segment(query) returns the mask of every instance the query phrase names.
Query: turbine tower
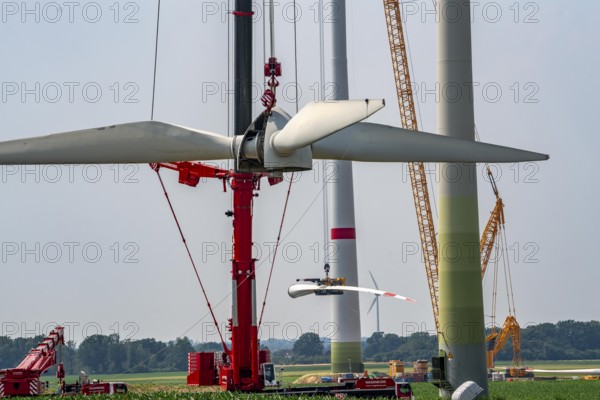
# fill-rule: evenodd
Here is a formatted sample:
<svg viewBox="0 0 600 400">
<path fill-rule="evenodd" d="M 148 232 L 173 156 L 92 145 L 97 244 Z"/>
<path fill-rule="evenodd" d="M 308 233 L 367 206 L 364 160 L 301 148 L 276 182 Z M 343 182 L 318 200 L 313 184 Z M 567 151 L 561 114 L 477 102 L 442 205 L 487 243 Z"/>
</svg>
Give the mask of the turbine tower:
<svg viewBox="0 0 600 400">
<path fill-rule="evenodd" d="M 474 381 L 485 390 L 481 396 L 488 396 L 488 387 L 485 352 L 483 301 L 479 244 L 478 200 L 475 164 L 455 164 L 440 164 L 440 168 L 452 173 L 457 179 L 443 179 L 439 185 L 439 217 L 438 221 L 440 258 L 439 263 L 439 312 L 440 324 L 439 345 L 447 357 L 447 379 L 455 389 L 466 381 Z M 446 94 L 438 107 L 438 124 L 437 133 L 446 136 L 471 140 L 475 140 L 475 129 L 472 85 L 473 81 L 471 47 L 470 2 L 461 0 L 437 0 L 438 42 L 438 85 Z M 451 393 L 441 388 L 440 393 L 441 397 L 450 397 Z"/>
<path fill-rule="evenodd" d="M 379 294 L 375 294 L 375 296 L 367 313 L 368 315 L 373 307 L 374 306 L 376 306 L 376 331 L 377 333 L 381 332 L 380 327 L 380 317 L 379 300 L 380 296 Z M 371 271 L 369 271 L 371 278 L 376 289 L 379 290 L 378 284 L 377 284 Z"/>
<path fill-rule="evenodd" d="M 351 161 L 332 161 L 335 165 L 333 169 L 335 173 L 332 179 L 327 182 L 328 200 L 328 227 L 330 227 L 330 239 L 335 247 L 335 258 L 327 260 L 336 276 L 346 278 L 347 285 L 358 286 L 358 275 L 354 208 L 353 171 Z M 362 360 L 360 313 L 358 293 L 346 293 L 341 296 L 334 296 L 332 300 L 332 321 L 336 327 L 336 333 L 332 336 L 331 347 L 331 368 L 333 373 L 346 371 L 350 368 L 354 372 L 361 372 L 365 369 Z M 332 81 L 335 87 L 334 100 L 345 100 L 349 99 L 346 41 L 346 0 L 332 0 L 332 8 L 337 14 L 332 20 Z"/>
</svg>

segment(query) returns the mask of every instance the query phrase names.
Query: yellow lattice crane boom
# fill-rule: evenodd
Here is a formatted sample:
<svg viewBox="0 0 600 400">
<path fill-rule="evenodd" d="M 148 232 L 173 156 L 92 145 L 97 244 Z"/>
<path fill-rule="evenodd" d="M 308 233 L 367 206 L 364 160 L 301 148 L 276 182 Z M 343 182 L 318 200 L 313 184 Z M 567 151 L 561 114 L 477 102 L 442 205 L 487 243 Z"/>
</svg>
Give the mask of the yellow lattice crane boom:
<svg viewBox="0 0 600 400">
<path fill-rule="evenodd" d="M 509 338 L 512 338 L 513 354 L 512 365 L 510 369 L 510 376 L 523 376 L 525 371 L 522 365 L 520 333 L 520 327 L 516 319 L 514 301 L 508 261 L 509 257 L 505 240 L 504 229 L 505 222 L 504 211 L 504 205 L 499 193 L 497 186 L 490 168 L 488 166 L 487 174 L 496 198 L 496 204 L 486 225 L 480 243 L 482 266 L 482 279 L 484 278 L 497 239 L 500 238 L 500 242 L 497 246 L 496 258 L 494 264 L 492 308 L 491 312 L 492 324 L 491 333 L 485 337 L 487 349 L 486 354 L 488 368 L 493 368 L 495 359 L 500 350 L 505 346 Z M 496 308 L 499 262 L 503 258 L 509 310 L 509 314 L 499 332 L 495 326 L 496 319 Z"/>
<path fill-rule="evenodd" d="M 438 248 L 430 202 L 425 169 L 423 163 L 408 163 L 409 170 L 421 242 L 435 322 L 437 331 L 439 332 L 438 281 Z M 411 80 L 408 62 L 408 57 L 399 4 L 397 0 L 383 0 L 397 94 L 402 125 L 405 129 L 418 131 L 418 127 Z"/>
<path fill-rule="evenodd" d="M 487 349 L 486 354 L 488 368 L 494 368 L 494 360 L 498 353 L 506 344 L 509 338 L 512 338 L 513 350 L 513 358 L 511 370 L 516 372 L 511 372 L 511 376 L 518 376 L 520 371 L 522 370 L 522 364 L 520 340 L 520 327 L 514 315 L 509 315 L 506 319 L 500 331 L 499 332 L 495 330 L 490 334 L 486 336 Z"/>
<path fill-rule="evenodd" d="M 493 190 L 496 197 L 496 204 L 487 223 L 481 238 L 480 244 L 482 271 L 482 280 L 485 275 L 492 251 L 501 225 L 505 224 L 504 215 L 504 205 L 500 196 L 492 172 L 488 166 L 487 173 Z"/>
</svg>

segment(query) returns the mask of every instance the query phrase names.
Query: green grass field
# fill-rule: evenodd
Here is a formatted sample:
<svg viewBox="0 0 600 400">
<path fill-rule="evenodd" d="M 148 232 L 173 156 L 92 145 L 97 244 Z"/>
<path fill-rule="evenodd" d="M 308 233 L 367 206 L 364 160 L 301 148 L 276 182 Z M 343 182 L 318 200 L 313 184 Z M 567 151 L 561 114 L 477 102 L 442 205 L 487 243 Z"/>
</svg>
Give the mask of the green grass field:
<svg viewBox="0 0 600 400">
<path fill-rule="evenodd" d="M 93 376 L 94 379 L 100 379 L 104 381 L 122 381 L 133 384 L 140 385 L 146 384 L 153 385 L 182 385 L 186 383 L 186 374 L 182 372 L 166 372 L 163 373 L 123 374 L 111 375 L 103 375 Z M 295 365 L 283 366 L 283 381 L 287 384 L 295 381 L 304 375 L 311 374 L 328 375 L 330 370 L 329 364 L 317 364 L 315 365 Z M 579 369 L 596 368 L 600 367 L 600 361 L 592 360 L 583 360 L 581 361 L 549 361 L 531 362 L 527 364 L 528 367 L 540 369 Z M 387 363 L 366 363 L 365 368 L 370 372 L 388 372 L 389 368 Z M 499 370 L 511 364 L 498 362 L 496 366 Z M 75 381 L 79 376 L 67 376 L 67 382 Z M 280 377 L 279 367 L 277 367 L 277 377 Z M 407 371 L 412 371 L 408 367 Z"/>
<path fill-rule="evenodd" d="M 561 381 L 512 382 L 490 382 L 491 400 L 600 400 L 600 381 L 585 381 L 563 380 Z M 131 393 L 118 398 L 125 400 L 162 400 L 205 399 L 209 400 L 242 399 L 252 400 L 265 399 L 260 395 L 253 395 L 229 393 L 216 391 L 211 392 L 198 390 L 202 388 L 189 388 L 183 385 L 175 385 L 164 387 L 151 388 L 155 385 L 141 385 L 133 384 Z M 437 388 L 427 383 L 415 383 L 413 387 L 415 400 L 439 400 Z M 277 396 L 271 396 L 267 399 L 289 399 L 289 397 Z M 110 396 L 97 396 L 93 397 L 110 399 Z M 322 396 L 314 399 L 323 399 L 334 398 Z"/>
<path fill-rule="evenodd" d="M 186 374 L 178 371 L 173 373 L 156 373 L 105 375 L 93 376 L 92 378 L 107 381 L 122 381 L 129 384 L 131 393 L 122 399 L 142 399 L 146 400 L 171 399 L 176 400 L 198 398 L 215 400 L 222 399 L 241 398 L 251 400 L 260 398 L 255 395 L 243 395 L 219 392 L 218 388 L 190 387 L 186 385 Z M 564 376 L 563 379 L 551 381 L 515 382 L 490 382 L 491 400 L 569 400 L 573 399 L 590 400 L 600 400 L 600 381 L 573 380 L 571 376 Z M 310 374 L 315 374 L 320 376 L 329 374 L 329 364 L 320 365 L 302 365 L 284 366 L 283 377 L 284 385 L 290 385 L 300 377 Z M 528 367 L 543 369 L 566 369 L 593 368 L 600 365 L 600 361 L 556 361 L 550 362 L 529 363 Z M 438 400 L 438 389 L 427 383 L 414 383 L 413 388 L 416 400 Z M 369 372 L 388 372 L 388 363 L 367 363 L 365 367 Z M 67 382 L 74 382 L 78 376 L 67 376 Z M 51 381 L 50 391 L 56 390 L 56 384 Z M 504 366 L 498 365 L 499 369 Z M 279 379 L 279 369 L 277 373 Z"/>
</svg>

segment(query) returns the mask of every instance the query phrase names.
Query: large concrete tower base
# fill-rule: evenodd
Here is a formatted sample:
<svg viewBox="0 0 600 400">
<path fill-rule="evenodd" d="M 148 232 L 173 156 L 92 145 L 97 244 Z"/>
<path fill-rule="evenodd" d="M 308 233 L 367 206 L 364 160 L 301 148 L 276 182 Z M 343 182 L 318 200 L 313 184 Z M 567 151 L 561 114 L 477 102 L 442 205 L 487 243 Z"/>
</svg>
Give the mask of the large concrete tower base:
<svg viewBox="0 0 600 400">
<path fill-rule="evenodd" d="M 439 279 L 440 347 L 448 355 L 447 379 L 455 389 L 466 381 L 474 381 L 487 391 L 487 374 L 485 356 L 484 321 L 483 314 L 483 299 L 481 285 L 481 269 L 479 247 L 478 215 L 476 183 L 462 178 L 460 182 L 445 182 L 440 185 L 439 230 L 438 242 L 440 247 Z M 474 177 L 475 165 L 444 164 L 440 168 L 449 168 L 467 176 Z M 441 396 L 449 397 L 450 393 L 442 391 Z"/>
<path fill-rule="evenodd" d="M 346 342 L 342 343 L 338 342 L 335 343 L 331 342 L 331 369 L 333 373 L 351 372 L 360 373 L 364 371 L 364 364 L 360 361 L 362 358 L 361 342 Z"/>
<path fill-rule="evenodd" d="M 336 277 L 345 277 L 347 285 L 358 286 L 358 275 L 354 210 L 352 171 L 352 163 L 347 161 L 335 161 L 335 176 L 328 185 L 330 240 L 333 246 L 328 258 L 332 275 Z M 361 332 L 359 299 L 358 292 L 347 292 L 342 295 L 331 296 L 332 316 L 335 332 L 332 336 L 331 351 L 331 362 L 332 372 L 361 372 L 365 369 L 362 360 Z"/>
</svg>

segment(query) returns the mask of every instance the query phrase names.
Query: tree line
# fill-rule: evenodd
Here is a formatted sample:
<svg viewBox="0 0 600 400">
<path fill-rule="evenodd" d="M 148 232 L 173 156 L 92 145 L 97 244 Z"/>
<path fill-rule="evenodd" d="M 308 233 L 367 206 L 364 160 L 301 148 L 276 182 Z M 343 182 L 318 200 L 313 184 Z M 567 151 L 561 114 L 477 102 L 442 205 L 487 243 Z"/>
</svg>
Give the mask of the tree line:
<svg viewBox="0 0 600 400">
<path fill-rule="evenodd" d="M 550 360 L 600 360 L 600 321 L 580 322 L 569 320 L 559 322 L 555 324 L 549 323 L 530 325 L 521 327 L 521 348 L 523 361 Z M 366 360 L 377 361 L 387 361 L 393 359 L 398 359 L 410 361 L 421 359 L 428 359 L 437 354 L 438 344 L 437 337 L 421 331 L 408 337 L 401 337 L 392 333 L 374 333 L 364 344 L 363 355 Z M 505 346 L 498 354 L 496 359 L 502 361 L 511 361 L 513 357 L 513 350 L 512 339 L 509 339 Z"/>
<path fill-rule="evenodd" d="M 111 335 L 92 335 L 83 340 L 79 346 L 72 342 L 68 342 L 63 346 L 57 347 L 57 362 L 63 362 L 67 374 L 77 374 L 81 371 L 91 374 L 139 373 L 148 372 L 187 371 L 187 353 L 195 351 L 190 340 L 186 336 L 166 343 L 152 339 L 128 340 L 121 340 L 117 334 Z M 0 369 L 16 367 L 30 350 L 43 340 L 43 335 L 31 338 L 18 338 L 0 337 Z"/>
<path fill-rule="evenodd" d="M 222 351 L 222 346 L 218 343 L 201 343 L 193 346 L 189 338 L 185 337 L 168 342 L 163 342 L 153 339 L 121 340 L 117 334 L 107 335 L 94 335 L 86 338 L 78 346 L 73 342 L 68 342 L 58 350 L 58 360 L 63 362 L 68 374 L 77 374 L 82 370 L 90 374 L 103 374 L 187 371 L 187 353 L 195 351 Z M 524 361 L 545 360 L 600 360 L 600 321 L 580 322 L 569 320 L 555 324 L 547 323 L 522 327 L 521 333 L 522 353 Z M 406 337 L 391 333 L 377 332 L 363 342 L 363 354 L 365 361 L 387 361 L 391 359 L 410 361 L 430 358 L 438 353 L 437 337 L 426 332 L 418 332 Z M 272 352 L 272 361 L 277 364 L 320 363 L 329 363 L 330 353 L 328 344 L 315 333 L 305 333 L 286 349 L 276 345 L 277 350 Z M 44 337 L 20 338 L 0 337 L 0 369 L 16 367 L 31 348 L 35 347 Z M 512 358 L 512 344 L 510 340 L 498 355 L 497 360 L 509 362 Z M 265 341 L 260 347 L 268 348 L 269 342 Z"/>
</svg>

